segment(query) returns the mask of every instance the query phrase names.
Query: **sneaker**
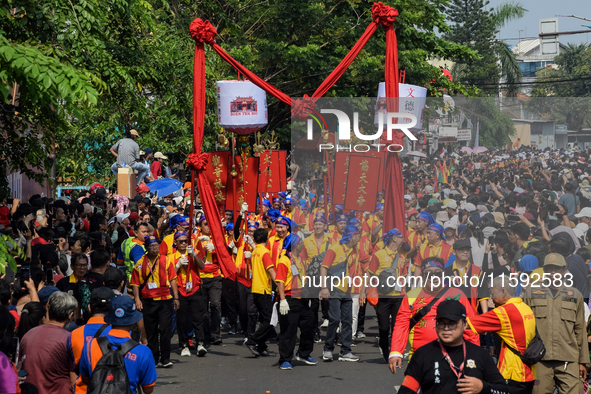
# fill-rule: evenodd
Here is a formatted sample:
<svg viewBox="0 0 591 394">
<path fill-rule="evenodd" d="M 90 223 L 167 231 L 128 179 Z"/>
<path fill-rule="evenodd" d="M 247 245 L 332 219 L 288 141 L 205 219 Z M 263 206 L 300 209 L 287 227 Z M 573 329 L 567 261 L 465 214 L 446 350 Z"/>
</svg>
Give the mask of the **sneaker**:
<svg viewBox="0 0 591 394">
<path fill-rule="evenodd" d="M 190 349 L 188 347 L 184 347 L 181 351 L 180 357 L 190 357 L 191 355 Z"/>
<path fill-rule="evenodd" d="M 235 327 L 231 328 L 230 328 L 228 332 L 229 335 L 236 335 L 237 333 L 237 331 Z"/>
<path fill-rule="evenodd" d="M 160 362 L 159 362 L 156 364 L 156 368 L 162 368 L 163 366 L 164 365 Z"/>
<path fill-rule="evenodd" d="M 168 361 L 168 362 L 162 364 L 162 368 L 171 368 L 173 365 L 172 361 Z"/>
<path fill-rule="evenodd" d="M 319 362 L 318 361 L 309 356 L 307 358 L 303 358 L 299 356 L 299 352 L 297 352 L 296 355 L 296 360 L 301 361 L 309 365 L 315 365 Z"/>
<path fill-rule="evenodd" d="M 349 353 L 345 354 L 340 354 L 338 360 L 341 361 L 350 361 L 355 362 L 359 361 L 359 357 L 352 354 L 352 353 Z"/>
<path fill-rule="evenodd" d="M 214 344 L 212 345 L 221 345 L 223 342 L 221 337 L 216 337 L 218 338 L 213 339 L 212 343 Z"/>
<path fill-rule="evenodd" d="M 323 354 L 323 361 L 328 362 L 334 361 L 333 360 L 333 355 L 331 351 L 324 351 Z"/>
<path fill-rule="evenodd" d="M 192 339 L 189 339 L 188 342 L 188 348 L 191 350 L 195 350 L 195 344 Z"/>
<path fill-rule="evenodd" d="M 243 346 L 249 349 L 251 352 L 255 357 L 259 357 L 261 354 L 257 351 L 256 346 L 252 345 L 250 345 L 246 342 L 244 342 Z"/>
<path fill-rule="evenodd" d="M 314 343 L 320 343 L 321 341 L 320 335 L 316 333 L 314 336 Z"/>
<path fill-rule="evenodd" d="M 279 367 L 280 369 L 285 370 L 290 370 L 292 369 L 292 365 L 288 362 L 283 362 Z"/>
<path fill-rule="evenodd" d="M 329 323 L 328 319 L 324 319 L 324 320 L 320 327 L 323 328 L 327 328 Z"/>
<path fill-rule="evenodd" d="M 200 357 L 204 357 L 207 353 L 207 351 L 205 347 L 200 343 L 197 348 L 197 356 Z"/>
<path fill-rule="evenodd" d="M 274 357 L 277 355 L 274 352 L 270 351 L 267 349 L 266 349 L 262 351 L 259 351 L 260 356 L 265 357 Z"/>
<path fill-rule="evenodd" d="M 366 338 L 366 336 L 362 331 L 358 331 L 356 334 L 356 338 L 360 339 L 362 338 Z"/>
</svg>

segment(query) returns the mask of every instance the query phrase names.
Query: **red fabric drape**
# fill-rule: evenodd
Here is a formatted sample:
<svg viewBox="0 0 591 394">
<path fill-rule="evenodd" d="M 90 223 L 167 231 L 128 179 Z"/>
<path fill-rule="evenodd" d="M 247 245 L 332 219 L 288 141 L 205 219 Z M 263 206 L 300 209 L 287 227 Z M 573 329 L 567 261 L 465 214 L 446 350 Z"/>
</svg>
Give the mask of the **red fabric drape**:
<svg viewBox="0 0 591 394">
<path fill-rule="evenodd" d="M 286 104 L 291 106 L 292 102 L 291 97 L 282 92 L 253 73 L 244 66 L 231 57 L 223 48 L 216 43 L 212 43 L 212 47 L 220 56 L 237 70 L 245 75 L 251 82 L 275 97 Z"/>
<path fill-rule="evenodd" d="M 380 22 L 386 31 L 386 48 L 385 71 L 386 97 L 391 99 L 387 99 L 388 112 L 398 112 L 399 82 L 399 75 L 397 51 L 397 40 L 393 24 L 395 18 L 398 14 L 396 10 L 378 3 L 373 6 L 372 12 L 374 19 L 379 18 Z M 404 183 L 400 158 L 398 153 L 389 153 L 386 162 L 386 169 L 385 173 L 386 177 L 385 188 L 384 231 L 388 231 L 393 228 L 398 228 L 404 235 L 406 241 L 407 235 L 405 223 L 405 213 L 403 193 L 402 191 Z M 403 144 L 404 133 L 396 130 L 393 134 L 393 140 L 387 142 L 391 144 Z"/>
<path fill-rule="evenodd" d="M 193 101 L 193 153 L 189 157 L 187 164 L 191 169 L 196 171 L 197 186 L 201 199 L 202 206 L 208 221 L 211 232 L 211 237 L 217 253 L 223 275 L 232 280 L 236 279 L 237 269 L 227 248 L 221 223 L 219 219 L 219 214 L 213 192 L 204 172 L 207 165 L 207 156 L 201 154 L 204 134 L 204 123 L 206 103 L 205 94 L 206 90 L 205 77 L 205 67 L 204 42 L 212 43 L 216 33 L 215 28 L 208 22 L 197 19 L 192 22 L 190 29 L 191 35 L 196 42 L 194 66 Z M 192 191 L 196 190 L 192 183 Z M 193 182 L 195 178 L 191 176 Z"/>
</svg>

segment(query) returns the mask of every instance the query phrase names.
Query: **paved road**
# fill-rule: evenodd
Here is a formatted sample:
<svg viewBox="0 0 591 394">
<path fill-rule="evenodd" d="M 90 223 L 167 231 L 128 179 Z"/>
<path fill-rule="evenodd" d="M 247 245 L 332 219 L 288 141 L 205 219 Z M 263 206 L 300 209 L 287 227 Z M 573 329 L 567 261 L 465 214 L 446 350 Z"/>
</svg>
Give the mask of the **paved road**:
<svg viewBox="0 0 591 394">
<path fill-rule="evenodd" d="M 366 338 L 356 341 L 357 346 L 353 347 L 353 352 L 362 359 L 358 362 L 342 362 L 336 361 L 338 346 L 335 350 L 335 361 L 329 363 L 321 361 L 323 343 L 315 344 L 312 357 L 320 361 L 317 366 L 310 366 L 294 360 L 292 370 L 279 370 L 278 365 L 278 357 L 254 358 L 248 350 L 242 346 L 243 338 L 239 336 L 229 336 L 226 331 L 223 336 L 224 345 L 212 346 L 206 357 L 200 358 L 194 356 L 180 358 L 176 335 L 172 340 L 173 348 L 172 360 L 176 364 L 170 369 L 158 369 L 158 379 L 155 393 L 176 393 L 239 394 L 313 394 L 317 393 L 328 394 L 336 393 L 375 394 L 395 393 L 403 378 L 403 373 L 391 374 L 377 347 L 377 323 L 373 309 L 368 306 L 365 326 Z M 272 340 L 269 349 L 278 353 L 277 342 Z M 320 336 L 325 339 L 325 330 Z"/>
</svg>

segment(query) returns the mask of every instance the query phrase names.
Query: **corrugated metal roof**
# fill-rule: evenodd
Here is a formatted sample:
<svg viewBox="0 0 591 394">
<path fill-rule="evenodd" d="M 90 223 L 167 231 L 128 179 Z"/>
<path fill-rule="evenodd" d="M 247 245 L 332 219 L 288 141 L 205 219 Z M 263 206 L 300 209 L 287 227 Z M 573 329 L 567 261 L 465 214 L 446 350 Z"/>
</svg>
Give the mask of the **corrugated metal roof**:
<svg viewBox="0 0 591 394">
<path fill-rule="evenodd" d="M 512 52 L 515 54 L 519 54 L 521 53 L 526 54 L 541 45 L 541 41 L 538 37 L 537 39 L 527 40 L 520 41 L 517 45 L 512 48 Z"/>
</svg>

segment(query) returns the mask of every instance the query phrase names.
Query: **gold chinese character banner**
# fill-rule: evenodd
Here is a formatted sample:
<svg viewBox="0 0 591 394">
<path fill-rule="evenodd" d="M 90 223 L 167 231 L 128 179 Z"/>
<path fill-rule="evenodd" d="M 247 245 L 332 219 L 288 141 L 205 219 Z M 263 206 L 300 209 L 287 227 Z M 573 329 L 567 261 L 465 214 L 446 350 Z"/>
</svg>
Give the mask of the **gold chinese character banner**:
<svg viewBox="0 0 591 394">
<path fill-rule="evenodd" d="M 240 156 L 234 157 L 237 175 L 234 179 L 229 172 L 227 178 L 227 191 L 226 210 L 240 211 L 243 201 L 249 205 L 249 211 L 254 212 L 256 207 L 259 176 L 259 165 L 260 159 L 252 157 L 246 159 L 245 165 L 244 158 Z M 232 169 L 232 158 L 230 155 L 228 167 Z"/>
<path fill-rule="evenodd" d="M 259 157 L 260 161 L 259 176 L 258 189 L 259 193 L 271 193 L 283 191 L 287 190 L 286 167 L 286 151 L 273 150 L 268 152 L 268 151 L 261 152 Z"/>
<path fill-rule="evenodd" d="M 349 155 L 349 162 L 345 195 L 344 208 L 346 210 L 368 211 L 373 212 L 375 209 L 377 195 L 382 164 L 382 159 L 378 157 Z"/>
<path fill-rule="evenodd" d="M 229 176 L 229 172 L 228 168 L 229 160 L 231 160 L 229 151 L 222 152 L 214 152 L 206 153 L 209 157 L 208 165 L 205 170 L 205 174 L 212 188 L 212 190 L 217 205 L 226 206 L 226 197 L 227 189 L 226 191 L 227 180 Z"/>
</svg>

